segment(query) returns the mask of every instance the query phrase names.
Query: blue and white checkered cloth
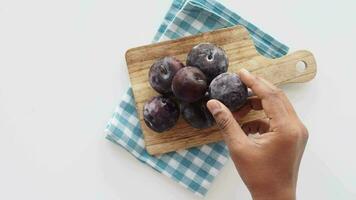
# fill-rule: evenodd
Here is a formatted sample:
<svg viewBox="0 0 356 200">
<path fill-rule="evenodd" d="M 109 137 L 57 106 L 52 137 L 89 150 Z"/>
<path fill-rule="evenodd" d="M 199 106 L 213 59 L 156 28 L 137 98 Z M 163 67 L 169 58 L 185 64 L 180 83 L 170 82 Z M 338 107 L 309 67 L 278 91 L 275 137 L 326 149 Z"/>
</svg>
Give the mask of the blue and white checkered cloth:
<svg viewBox="0 0 356 200">
<path fill-rule="evenodd" d="M 147 164 L 159 172 L 169 177 L 200 196 L 204 196 L 212 182 L 224 165 L 229 156 L 227 148 L 223 142 L 214 143 L 186 150 L 182 150 L 165 154 L 158 156 L 151 156 L 146 152 L 143 138 L 136 110 L 133 95 L 130 87 L 116 109 L 105 130 L 107 139 L 120 145 L 142 162 Z M 255 43 L 257 50 L 262 54 L 271 58 L 276 58 L 285 55 L 288 51 L 288 47 L 275 40 L 273 38 L 239 16 L 226 8 L 221 4 L 213 0 L 176 0 L 172 4 L 163 22 L 154 38 L 154 42 L 173 39 L 221 28 L 228 27 L 239 24 L 245 26 L 249 31 Z"/>
</svg>

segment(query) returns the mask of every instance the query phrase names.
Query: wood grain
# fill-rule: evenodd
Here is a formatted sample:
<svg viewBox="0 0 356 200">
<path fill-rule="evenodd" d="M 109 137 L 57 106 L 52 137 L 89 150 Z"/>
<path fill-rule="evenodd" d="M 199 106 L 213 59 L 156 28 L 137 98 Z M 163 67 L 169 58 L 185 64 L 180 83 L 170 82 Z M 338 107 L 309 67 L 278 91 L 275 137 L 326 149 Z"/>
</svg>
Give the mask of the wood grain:
<svg viewBox="0 0 356 200">
<path fill-rule="evenodd" d="M 247 31 L 243 26 L 236 26 L 230 28 L 222 29 L 198 35 L 183 38 L 176 40 L 163 42 L 129 49 L 126 53 L 126 60 L 132 87 L 140 122 L 144 136 L 145 143 L 148 153 L 154 155 L 168 152 L 202 145 L 218 141 L 222 139 L 221 135 L 216 127 L 200 130 L 191 127 L 180 118 L 176 126 L 167 132 L 161 133 L 157 133 L 148 128 L 143 121 L 143 106 L 145 102 L 154 96 L 158 95 L 150 86 L 148 80 L 148 70 L 155 60 L 165 56 L 174 56 L 185 63 L 187 54 L 193 46 L 203 42 L 211 42 L 223 48 L 226 52 L 229 59 L 229 72 L 235 72 L 244 67 L 252 73 L 262 77 L 277 85 L 289 83 L 299 83 L 308 81 L 314 78 L 316 74 L 316 64 L 313 54 L 304 50 L 298 51 L 278 59 L 269 59 L 259 54 L 255 48 L 254 44 Z M 242 123 L 266 117 L 263 112 L 257 112 L 255 111 L 250 113 L 242 119 Z M 296 68 L 296 64 L 300 61 L 304 62 L 307 66 L 305 70 L 300 73 Z"/>
</svg>

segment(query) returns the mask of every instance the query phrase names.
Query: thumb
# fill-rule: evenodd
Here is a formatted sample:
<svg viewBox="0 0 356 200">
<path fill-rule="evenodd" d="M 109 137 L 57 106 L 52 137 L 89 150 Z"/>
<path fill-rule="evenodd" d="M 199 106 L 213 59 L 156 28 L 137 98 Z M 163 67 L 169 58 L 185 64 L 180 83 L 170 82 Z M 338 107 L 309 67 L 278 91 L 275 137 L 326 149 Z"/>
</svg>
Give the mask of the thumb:
<svg viewBox="0 0 356 200">
<path fill-rule="evenodd" d="M 232 147 L 246 142 L 247 138 L 246 134 L 244 132 L 233 116 L 230 110 L 223 104 L 217 100 L 214 99 L 207 102 L 207 106 L 209 110 L 212 114 L 218 126 L 222 131 L 223 136 L 226 144 L 227 144 L 230 150 Z"/>
</svg>

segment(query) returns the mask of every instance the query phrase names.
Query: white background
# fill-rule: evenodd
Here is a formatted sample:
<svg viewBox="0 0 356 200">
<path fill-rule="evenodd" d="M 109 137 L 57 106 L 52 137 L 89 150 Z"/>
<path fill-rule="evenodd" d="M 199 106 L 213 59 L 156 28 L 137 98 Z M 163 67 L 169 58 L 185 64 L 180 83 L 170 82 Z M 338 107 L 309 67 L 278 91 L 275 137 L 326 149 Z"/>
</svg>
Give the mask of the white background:
<svg viewBox="0 0 356 200">
<path fill-rule="evenodd" d="M 143 165 L 123 149 L 104 139 L 103 130 L 121 96 L 127 88 L 128 80 L 124 57 L 125 49 L 150 43 L 171 2 L 166 0 L 132 0 L 128 1 L 110 0 L 0 0 L 0 199 L 52 199 L 123 199 L 200 199 L 168 178 Z M 267 0 L 223 0 L 224 4 L 291 47 L 291 51 L 299 49 L 309 49 L 315 54 L 318 64 L 317 78 L 307 84 L 293 85 L 284 88 L 310 133 L 310 139 L 301 165 L 298 189 L 298 199 L 356 199 L 356 97 L 355 93 L 356 77 L 356 4 L 355 0 Z M 235 170 L 230 160 L 212 185 L 206 199 L 250 199 L 249 194 Z"/>
</svg>

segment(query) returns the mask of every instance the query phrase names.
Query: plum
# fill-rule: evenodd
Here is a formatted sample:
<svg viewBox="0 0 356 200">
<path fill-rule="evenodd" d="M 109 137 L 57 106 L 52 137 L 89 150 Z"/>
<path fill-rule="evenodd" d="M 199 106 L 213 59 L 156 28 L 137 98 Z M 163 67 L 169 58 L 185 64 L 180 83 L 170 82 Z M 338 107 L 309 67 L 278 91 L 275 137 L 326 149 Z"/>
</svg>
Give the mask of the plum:
<svg viewBox="0 0 356 200">
<path fill-rule="evenodd" d="M 180 107 L 181 109 L 181 113 L 184 120 L 191 126 L 195 128 L 202 129 L 210 127 L 214 125 L 215 121 L 213 117 L 209 111 L 206 106 L 206 102 L 204 99 L 203 101 L 199 101 L 194 103 L 182 103 Z"/>
<path fill-rule="evenodd" d="M 222 73 L 227 72 L 228 64 L 229 64 L 228 59 L 223 49 L 213 44 L 209 43 L 202 43 L 193 47 L 191 51 L 188 54 L 186 63 L 187 65 L 196 67 L 200 69 L 206 76 L 209 83 L 217 76 Z"/>
<path fill-rule="evenodd" d="M 182 68 L 185 67 L 184 64 L 174 57 L 167 56 L 156 61 L 151 67 L 149 71 L 149 82 L 152 88 L 156 90 L 158 93 L 165 94 L 171 93 L 171 86 L 172 80 L 177 71 L 178 71 Z"/>
<path fill-rule="evenodd" d="M 187 66 L 178 71 L 174 77 L 172 83 L 172 91 L 176 98 L 182 101 L 190 103 L 193 102 L 200 100 L 205 94 L 208 86 L 206 77 L 198 68 L 192 67 Z"/>
<path fill-rule="evenodd" d="M 209 90 L 210 98 L 212 99 L 216 99 L 220 101 L 228 107 L 231 111 L 235 111 L 245 104 L 247 100 L 248 94 L 248 90 L 245 84 L 241 81 L 239 76 L 236 74 L 227 72 L 222 74 L 213 79 L 209 86 Z"/>
<path fill-rule="evenodd" d="M 168 130 L 173 127 L 176 123 L 179 117 L 180 112 L 179 111 L 179 107 L 176 102 L 171 99 L 172 98 L 161 96 L 157 96 L 152 98 L 152 99 L 145 103 L 143 110 L 144 121 L 148 127 L 157 132 L 163 132 Z"/>
</svg>

